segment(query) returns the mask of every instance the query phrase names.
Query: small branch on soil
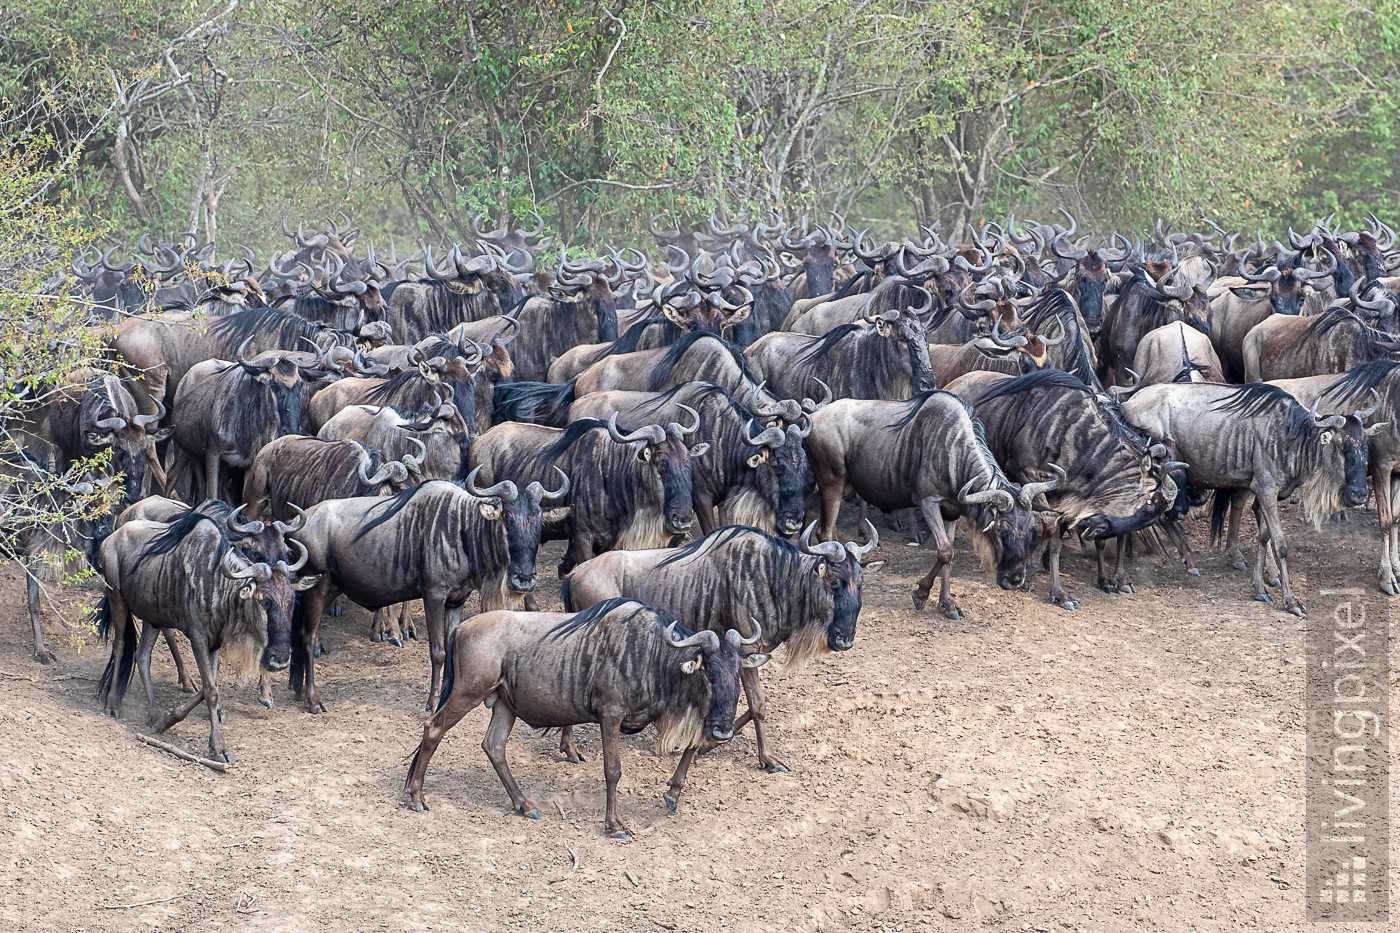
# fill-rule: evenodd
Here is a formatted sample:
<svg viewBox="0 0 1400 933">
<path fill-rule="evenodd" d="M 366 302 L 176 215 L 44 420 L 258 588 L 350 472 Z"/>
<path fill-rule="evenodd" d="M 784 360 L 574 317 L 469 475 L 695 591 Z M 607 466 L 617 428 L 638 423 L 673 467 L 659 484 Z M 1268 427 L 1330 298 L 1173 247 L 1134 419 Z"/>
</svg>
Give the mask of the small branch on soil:
<svg viewBox="0 0 1400 933">
<path fill-rule="evenodd" d="M 556 799 L 553 803 L 561 814 L 561 818 L 567 821 L 568 817 L 561 805 Z"/>
<path fill-rule="evenodd" d="M 568 880 L 577 870 L 580 864 L 578 857 L 572 848 L 566 844 L 566 848 L 573 860 L 573 865 L 569 872 L 560 878 L 552 880 L 548 884 L 561 883 Z"/>
<path fill-rule="evenodd" d="M 631 884 L 635 887 L 640 887 L 640 884 L 636 877 L 629 871 L 624 870 L 624 875 Z"/>
<path fill-rule="evenodd" d="M 213 770 L 226 773 L 230 767 L 229 763 L 215 761 L 190 754 L 175 746 L 160 741 L 136 732 L 136 737 L 139 741 L 164 751 L 180 759 L 200 764 Z"/>
<path fill-rule="evenodd" d="M 9 678 L 17 680 L 23 680 L 33 682 L 35 678 L 31 675 L 16 674 L 6 671 L 0 670 L 0 675 Z"/>
<path fill-rule="evenodd" d="M 131 909 L 153 905 L 172 901 L 185 896 L 186 892 L 182 892 L 171 896 L 153 900 L 127 904 L 105 905 L 98 905 L 100 909 Z"/>
</svg>

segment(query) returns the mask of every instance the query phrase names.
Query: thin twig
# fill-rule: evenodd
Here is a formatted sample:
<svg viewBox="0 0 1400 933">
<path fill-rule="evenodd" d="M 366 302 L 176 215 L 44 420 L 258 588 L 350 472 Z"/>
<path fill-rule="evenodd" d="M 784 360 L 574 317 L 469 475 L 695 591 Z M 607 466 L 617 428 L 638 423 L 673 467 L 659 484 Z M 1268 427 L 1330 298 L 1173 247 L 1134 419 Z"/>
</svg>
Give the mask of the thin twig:
<svg viewBox="0 0 1400 933">
<path fill-rule="evenodd" d="M 631 884 L 635 887 L 640 887 L 640 884 L 636 877 L 628 870 L 624 870 L 624 875 Z"/>
<path fill-rule="evenodd" d="M 132 909 L 172 901 L 185 896 L 189 892 L 182 892 L 171 896 L 153 900 L 127 904 L 105 905 L 98 905 L 100 909 Z"/>
<path fill-rule="evenodd" d="M 152 738 L 140 733 L 135 733 L 136 737 L 139 741 L 164 751 L 180 759 L 200 764 L 213 770 L 226 773 L 230 767 L 229 763 L 215 761 L 190 754 L 175 746 Z"/>
<path fill-rule="evenodd" d="M 9 678 L 17 680 L 24 680 L 32 682 L 34 681 L 34 677 L 30 675 L 17 674 L 2 670 L 0 670 L 0 675 Z"/>
<path fill-rule="evenodd" d="M 572 848 L 566 844 L 565 846 L 573 861 L 573 865 L 569 872 L 560 878 L 552 880 L 548 884 L 561 883 L 568 880 L 577 870 L 580 863 L 578 857 Z"/>
<path fill-rule="evenodd" d="M 560 813 L 562 819 L 566 820 L 568 819 L 567 815 L 558 800 L 554 800 L 554 804 Z"/>
</svg>

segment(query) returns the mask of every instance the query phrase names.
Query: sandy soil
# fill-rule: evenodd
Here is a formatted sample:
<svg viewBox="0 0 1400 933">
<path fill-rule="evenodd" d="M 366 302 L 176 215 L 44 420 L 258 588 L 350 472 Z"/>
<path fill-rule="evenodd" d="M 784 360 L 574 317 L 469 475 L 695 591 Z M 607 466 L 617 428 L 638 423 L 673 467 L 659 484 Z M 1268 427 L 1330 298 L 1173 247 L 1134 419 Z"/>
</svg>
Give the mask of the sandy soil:
<svg viewBox="0 0 1400 933">
<path fill-rule="evenodd" d="M 907 594 L 929 560 L 897 533 L 883 534 L 886 570 L 868 581 L 855 649 L 767 679 L 776 751 L 794 770 L 785 776 L 757 771 L 751 731 L 696 762 L 678 813 L 669 815 L 661 798 L 673 761 L 655 756 L 649 733 L 624 740 L 621 810 L 639 837 L 622 843 L 602 836 L 603 788 L 596 727 L 580 729 L 585 764 L 562 763 L 553 740 L 520 726 L 509 746 L 516 778 L 547 813 L 538 823 L 518 817 L 478 745 L 489 713 L 478 710 L 447 737 L 427 776 L 428 815 L 407 811 L 400 787 L 419 733 L 429 663 L 423 642 L 400 649 L 368 641 L 368 615 L 356 609 L 329 623 L 320 674 L 327 715 L 310 716 L 279 683 L 275 711 L 257 705 L 254 687 L 224 692 L 232 771 L 219 774 L 137 743 L 145 708 L 135 684 L 119 722 L 101 715 L 93 694 L 105 651 L 63 647 L 63 625 L 47 614 L 60 662 L 44 668 L 31 661 L 20 573 L 0 568 L 0 930 L 659 930 L 1155 930 L 1302 928 L 1302 621 L 1249 598 L 1246 575 L 1227 569 L 1197 522 L 1192 531 L 1205 575 L 1196 580 L 1165 558 L 1138 559 L 1135 596 L 1095 591 L 1093 561 L 1067 555 L 1067 588 L 1086 605 L 1072 614 L 1048 605 L 1043 574 L 1032 593 L 1005 593 L 960 549 L 953 590 L 970 618 L 957 623 L 913 610 Z M 1314 534 L 1289 516 L 1295 585 L 1314 612 L 1326 611 L 1320 587 L 1365 586 L 1375 612 L 1386 604 L 1374 588 L 1374 512 Z M 201 711 L 163 737 L 199 754 L 209 729 Z M 161 702 L 179 700 L 168 656 L 156 652 Z M 557 544 L 542 553 L 542 568 L 558 560 Z M 91 605 L 96 593 L 78 590 L 73 600 Z"/>
</svg>

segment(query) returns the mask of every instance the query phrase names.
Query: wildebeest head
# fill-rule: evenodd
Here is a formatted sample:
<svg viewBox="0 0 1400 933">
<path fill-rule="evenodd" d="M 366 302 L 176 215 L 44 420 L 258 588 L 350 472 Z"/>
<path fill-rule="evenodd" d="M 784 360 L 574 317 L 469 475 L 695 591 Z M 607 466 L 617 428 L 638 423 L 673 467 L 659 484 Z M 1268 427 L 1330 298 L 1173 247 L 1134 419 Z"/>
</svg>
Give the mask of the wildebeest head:
<svg viewBox="0 0 1400 933">
<path fill-rule="evenodd" d="M 815 481 L 802 441 L 811 432 L 810 421 L 804 431 L 800 425 L 789 425 L 785 430 L 777 425 L 760 431 L 751 419 L 742 433 L 745 441 L 756 449 L 745 461 L 754 472 L 758 488 L 764 500 L 774 507 L 775 527 L 779 535 L 785 536 L 797 533 L 802 528 L 807 491 Z"/>
<path fill-rule="evenodd" d="M 1333 262 L 1330 267 L 1317 271 L 1300 266 L 1280 270 L 1277 266 L 1270 266 L 1257 275 L 1241 271 L 1239 275 L 1252 284 L 1264 284 L 1268 286 L 1267 297 L 1274 313 L 1296 315 L 1300 313 L 1303 302 L 1313 282 L 1322 279 L 1330 279 L 1335 268 L 1335 262 L 1330 253 L 1323 253 Z M 1244 287 L 1231 287 L 1232 293 L 1245 300 L 1256 300 L 1265 296 Z"/>
<path fill-rule="evenodd" d="M 862 310 L 862 317 L 874 326 L 878 334 L 882 337 L 899 341 L 905 344 L 911 391 L 915 394 L 936 389 L 935 379 L 930 367 L 927 333 L 919 316 L 931 310 L 932 298 L 928 292 L 921 289 L 927 301 L 921 306 L 882 312 L 877 316 L 871 318 L 866 310 Z"/>
<path fill-rule="evenodd" d="M 258 383 L 268 388 L 275 403 L 279 425 L 277 435 L 281 436 L 300 433 L 302 395 L 301 386 L 302 371 L 293 357 L 294 351 L 269 350 L 249 361 L 244 354 L 244 347 L 240 347 L 237 356 L 237 362 L 244 372 Z M 319 371 L 314 372 L 317 377 L 324 374 Z"/>
<path fill-rule="evenodd" d="M 686 533 L 695 522 L 692 494 L 691 459 L 708 453 L 710 445 L 706 441 L 687 448 L 685 437 L 696 432 L 700 423 L 699 413 L 683 404 L 681 407 L 694 417 L 694 423 L 688 429 L 673 421 L 664 429 L 659 425 L 646 425 L 624 436 L 617 428 L 617 412 L 608 423 L 609 435 L 615 443 L 642 445 L 637 454 L 639 460 L 650 465 L 659 477 L 663 492 L 663 525 L 666 532 L 673 535 Z"/>
<path fill-rule="evenodd" d="M 148 459 L 154 460 L 153 445 L 169 436 L 170 430 L 156 428 L 166 413 L 163 404 L 156 399 L 157 413 L 141 416 L 131 395 L 114 375 L 107 374 L 91 381 L 83 395 L 79 409 L 82 455 L 89 458 L 109 446 L 112 450 L 112 468 L 124 476 L 123 506 L 132 504 L 139 498 L 146 473 Z"/>
<path fill-rule="evenodd" d="M 679 664 L 681 672 L 687 679 L 702 670 L 708 686 L 709 702 L 705 715 L 703 729 L 705 737 L 714 742 L 728 741 L 733 735 L 738 700 L 741 688 L 740 667 L 758 667 L 768 660 L 768 655 L 746 652 L 761 636 L 761 630 L 755 619 L 754 634 L 745 640 L 737 630 L 729 629 L 722 640 L 714 631 L 705 630 L 683 637 L 676 631 L 677 625 L 673 620 L 664 631 L 666 642 L 675 649 L 698 649 Z"/>
<path fill-rule="evenodd" d="M 858 618 L 862 603 L 863 578 L 866 573 L 874 574 L 884 565 L 884 561 L 873 561 L 862 565 L 861 559 L 879 545 L 878 532 L 867 519 L 866 525 L 869 541 L 865 546 L 852 541 L 843 545 L 837 542 L 811 543 L 811 537 L 817 522 L 810 523 L 799 538 L 799 547 L 802 552 L 819 558 L 813 572 L 825 582 L 833 602 L 832 615 L 827 630 L 827 647 L 833 651 L 845 651 L 853 646 Z"/>
<path fill-rule="evenodd" d="M 560 468 L 554 467 L 561 479 L 561 487 L 553 492 L 546 491 L 540 482 L 530 482 L 522 495 L 512 481 L 502 481 L 484 489 L 477 488 L 474 481 L 481 468 L 477 466 L 464 481 L 464 488 L 472 495 L 487 501 L 480 506 L 480 514 L 489 521 L 502 521 L 506 535 L 508 559 L 505 578 L 506 587 L 515 594 L 532 592 L 537 583 L 537 554 L 544 524 L 563 521 L 572 507 L 563 506 L 544 509 L 543 503 L 562 498 L 567 495 L 571 485 L 569 478 Z M 464 541 L 462 546 L 469 551 L 477 546 L 475 542 Z"/>
<path fill-rule="evenodd" d="M 1027 585 L 1030 555 L 1034 549 L 1037 529 L 1033 510 L 1036 497 L 1054 489 L 1066 480 L 1066 472 L 1053 463 L 1051 467 L 1059 476 L 1051 481 L 1026 483 L 1019 491 L 1007 488 L 991 487 L 975 493 L 969 490 L 976 480 L 969 480 L 958 494 L 959 502 L 973 506 L 970 517 L 975 532 L 991 550 L 990 556 L 995 567 L 997 583 L 1002 589 L 1015 589 Z"/>
<path fill-rule="evenodd" d="M 228 549 L 219 565 L 219 570 L 227 578 L 243 582 L 238 594 L 245 620 L 253 629 L 267 634 L 260 664 L 270 672 L 288 668 L 291 658 L 292 617 L 296 593 L 314 587 L 320 575 L 298 576 L 297 572 L 307 563 L 307 549 L 298 541 L 291 541 L 300 554 L 294 563 L 288 564 L 285 535 L 302 529 L 306 516 L 296 505 L 297 518 L 288 523 L 277 521 L 269 525 L 261 521 L 243 522 L 239 516 L 241 506 L 225 518 L 229 539 L 237 547 Z"/>
</svg>

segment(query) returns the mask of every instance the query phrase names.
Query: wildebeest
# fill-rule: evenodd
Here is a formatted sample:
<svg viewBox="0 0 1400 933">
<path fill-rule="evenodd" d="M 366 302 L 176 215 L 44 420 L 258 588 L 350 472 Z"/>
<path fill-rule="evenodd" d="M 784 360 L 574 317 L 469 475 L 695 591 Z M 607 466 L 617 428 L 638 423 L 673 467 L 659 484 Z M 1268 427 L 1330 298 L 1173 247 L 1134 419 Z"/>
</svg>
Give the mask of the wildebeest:
<svg viewBox="0 0 1400 933">
<path fill-rule="evenodd" d="M 932 295 L 927 290 L 903 277 L 885 278 L 873 291 L 845 296 L 795 303 L 781 329 L 786 332 L 821 337 L 840 325 L 870 320 L 891 311 L 901 311 L 910 306 L 915 293 L 923 293 L 915 309 L 920 316 L 929 313 L 933 305 Z"/>
<path fill-rule="evenodd" d="M 97 689 L 107 714 L 117 716 L 134 666 L 139 668 L 148 699 L 148 726 L 160 732 L 181 721 L 202 701 L 208 707 L 211 728 L 208 751 L 210 758 L 229 761 L 220 724 L 218 678 L 220 669 L 251 676 L 259 664 L 272 672 L 288 666 L 294 593 L 316 585 L 316 576 L 296 576 L 307 560 L 305 548 L 295 544 L 302 556 L 289 565 L 286 552 L 273 563 L 249 560 L 238 548 L 235 524 L 226 527 L 200 510 L 191 510 L 173 524 L 135 520 L 115 530 L 101 545 L 101 570 L 107 589 L 97 611 L 99 630 L 112 636 L 112 652 Z M 150 673 L 150 653 L 159 634 L 168 628 L 182 632 L 191 643 L 201 682 L 201 691 L 163 716 L 157 715 Z M 134 619 L 138 616 L 143 623 L 139 646 Z M 265 530 L 263 523 L 255 523 L 259 533 Z"/>
<path fill-rule="evenodd" d="M 815 398 L 823 382 L 836 398 L 901 399 L 935 388 L 929 368 L 929 349 L 926 333 L 915 309 L 885 312 L 865 323 L 843 324 L 821 337 L 776 332 L 764 335 L 743 353 L 757 377 L 767 383 L 774 395 L 791 399 Z"/>
<path fill-rule="evenodd" d="M 1347 308 L 1335 307 L 1313 318 L 1273 314 L 1250 330 L 1243 343 L 1244 371 L 1246 379 L 1251 382 L 1303 377 L 1328 373 L 1341 373 L 1366 362 L 1388 358 L 1400 351 L 1400 336 L 1376 330 Z"/>
<path fill-rule="evenodd" d="M 1225 382 L 1222 365 L 1209 338 L 1204 334 L 1182 322 L 1175 322 L 1148 332 L 1142 339 L 1135 354 L 1133 370 L 1138 374 L 1140 385 L 1175 382 Z"/>
<path fill-rule="evenodd" d="M 427 452 L 419 455 L 422 476 L 426 479 L 457 480 L 466 474 L 467 452 L 474 434 L 468 434 L 455 407 L 445 403 L 437 406 L 427 405 L 413 413 L 393 406 L 349 405 L 323 424 L 317 436 L 325 440 L 357 440 L 391 460 L 414 454 L 418 443 L 426 444 Z"/>
<path fill-rule="evenodd" d="M 1105 384 L 1123 386 L 1131 384 L 1127 371 L 1134 359 L 1139 342 L 1147 332 L 1180 320 L 1208 335 L 1209 302 L 1203 290 L 1187 285 L 1165 284 L 1170 272 L 1154 287 L 1145 270 L 1137 269 L 1105 313 L 1100 339 L 1100 363 Z"/>
<path fill-rule="evenodd" d="M 520 815 L 539 820 L 541 814 L 516 785 L 505 757 L 505 744 L 517 718 L 538 729 L 596 722 L 600 725 L 606 789 L 606 825 L 610 834 L 625 839 L 631 832 L 617 814 L 616 787 L 621 775 L 620 732 L 635 733 L 655 723 L 661 750 L 683 752 L 664 799 L 675 810 L 688 769 L 702 740 L 724 742 L 733 736 L 742 668 L 758 668 L 768 657 L 750 652 L 760 633 L 744 638 L 732 628 L 722 638 L 709 629 L 691 634 L 663 612 L 630 599 L 607 600 L 577 614 L 492 612 L 470 618 L 453 628 L 442 704 L 424 726 L 422 739 L 408 772 L 406 787 L 415 810 L 424 811 L 423 780 L 430 759 L 447 731 L 483 702 L 493 711 L 482 746 Z"/>
<path fill-rule="evenodd" d="M 586 418 L 604 419 L 616 412 L 622 429 L 635 430 L 645 425 L 681 419 L 683 405 L 700 413 L 699 436 L 711 446 L 705 455 L 691 458 L 692 502 L 703 533 L 708 533 L 725 524 L 747 525 L 787 536 L 801 531 L 806 496 L 812 480 L 802 441 L 808 429 L 797 425 L 760 429 L 752 423 L 756 418 L 724 388 L 710 383 L 684 383 L 662 393 L 614 390 L 594 393 L 572 403 L 567 416 L 570 422 Z"/>
<path fill-rule="evenodd" d="M 448 257 L 451 267 L 445 271 L 439 270 L 433 261 L 430 249 L 425 256 L 425 269 L 431 281 L 400 283 L 391 291 L 385 313 L 395 343 L 413 344 L 434 333 L 446 333 L 459 324 L 514 312 L 527 295 L 515 273 L 520 271 L 490 255 L 464 258 L 455 247 Z"/>
<path fill-rule="evenodd" d="M 420 358 L 416 366 L 385 378 L 359 377 L 342 379 L 317 392 L 308 406 L 308 427 L 316 433 L 342 409 L 355 404 L 390 405 L 407 410 L 418 410 L 427 405 L 453 404 L 467 433 L 478 433 L 490 426 L 495 386 L 481 373 L 479 366 L 483 358 L 482 348 L 472 348 L 465 354 L 450 348 L 441 355 L 426 359 Z"/>
<path fill-rule="evenodd" d="M 169 436 L 170 430 L 156 427 L 165 415 L 164 405 L 158 405 L 155 414 L 141 415 L 132 396 L 115 375 L 85 368 L 75 371 L 55 393 L 44 415 L 44 435 L 55 447 L 60 472 L 65 472 L 73 462 L 91 458 L 110 448 L 112 469 L 124 477 L 123 505 L 141 498 L 148 467 L 157 486 L 164 488 L 166 478 L 155 452 L 155 445 Z"/>
<path fill-rule="evenodd" d="M 545 296 L 529 298 L 520 309 L 521 333 L 512 352 L 517 376 L 521 381 L 545 381 L 551 361 L 574 347 L 584 344 L 606 343 L 619 339 L 616 298 L 608 281 L 601 273 L 589 272 L 581 276 L 563 297 Z"/>
<path fill-rule="evenodd" d="M 833 538 L 842 498 L 852 491 L 867 503 L 888 512 L 917 507 L 929 525 L 937 553 L 932 566 L 912 594 L 916 608 L 923 609 L 935 580 L 942 576 L 939 608 L 952 620 L 962 617 L 950 591 L 949 570 L 953 554 L 953 533 L 958 518 L 967 517 L 975 544 L 986 562 L 995 567 L 999 586 L 1010 589 L 1028 584 L 1027 562 L 1034 545 L 1035 523 L 1030 507 L 1036 496 L 1055 488 L 1056 482 L 1032 482 L 1018 489 L 1009 482 L 986 445 L 982 426 L 967 403 L 949 392 L 934 390 L 907 401 L 838 400 L 812 415 L 812 432 L 805 442 L 821 494 L 823 538 Z"/>
<path fill-rule="evenodd" d="M 1317 528 L 1336 511 L 1366 503 L 1367 457 L 1366 430 L 1359 420 L 1366 412 L 1318 417 L 1277 386 L 1256 383 L 1239 386 L 1194 383 L 1145 386 L 1121 403 L 1124 416 L 1168 445 L 1172 455 L 1188 463 L 1187 477 L 1190 487 L 1216 489 L 1212 531 L 1217 539 L 1228 508 L 1232 521 L 1226 557 L 1238 561 L 1237 538 L 1239 513 L 1252 492 L 1259 531 L 1258 552 L 1252 580 L 1257 599 L 1271 602 L 1262 573 L 1267 548 L 1271 543 L 1279 566 L 1284 608 L 1300 616 L 1305 608 L 1291 590 L 1287 569 L 1287 549 L 1277 502 L 1298 491 L 1305 515 Z"/>
<path fill-rule="evenodd" d="M 250 466 L 259 449 L 280 435 L 295 434 L 300 430 L 301 381 L 304 371 L 283 351 L 269 351 L 250 361 L 241 346 L 234 362 L 213 359 L 194 365 L 181 381 L 175 395 L 172 436 L 178 448 L 175 463 L 168 476 L 167 489 L 180 478 L 183 468 L 197 462 L 202 469 L 192 469 L 191 488 L 199 491 L 192 498 L 223 498 L 227 501 L 241 500 L 241 486 L 226 494 L 221 481 L 221 465 L 241 472 Z"/>
<path fill-rule="evenodd" d="M 988 373 L 969 373 L 947 388 L 972 404 L 977 417 L 985 424 L 988 447 L 1012 483 L 1038 483 L 1052 480 L 1051 464 L 1060 465 L 1067 474 L 1034 510 L 1042 514 L 1042 528 L 1049 554 L 1052 603 L 1075 610 L 1080 605 L 1068 597 L 1060 584 L 1059 563 L 1062 533 L 1068 529 L 1093 542 L 1138 532 L 1152 524 L 1175 500 L 1177 490 L 1163 475 L 1164 464 L 1156 464 L 1148 453 L 1138 451 L 1092 391 L 1071 374 L 1056 370 L 1044 370 L 1019 377 Z"/>
<path fill-rule="evenodd" d="M 689 531 L 695 520 L 692 497 L 691 458 L 705 456 L 710 445 L 703 441 L 689 448 L 685 438 L 699 430 L 699 415 L 690 409 L 694 421 L 688 428 L 671 421 L 666 428 L 652 422 L 624 435 L 617 427 L 616 412 L 608 422 L 592 419 L 576 421 L 564 429 L 513 423 L 499 425 L 477 438 L 469 457 L 473 471 L 482 470 L 485 482 L 544 480 L 557 468 L 574 479 L 566 522 L 556 530 L 547 529 L 545 538 L 562 537 L 570 543 L 558 572 L 567 573 L 573 566 L 605 550 L 662 547 Z"/>
<path fill-rule="evenodd" d="M 523 599 L 536 585 L 536 556 L 543 521 L 562 521 L 569 507 L 541 511 L 541 502 L 567 495 L 569 480 L 565 475 L 560 489 L 548 493 L 540 483 L 530 483 L 523 492 L 509 480 L 478 490 L 471 475 L 463 486 L 436 480 L 413 486 L 391 497 L 365 497 L 326 500 L 308 510 L 306 524 L 293 537 L 307 547 L 311 568 L 324 576 L 305 596 L 305 629 L 300 645 L 294 645 L 291 684 L 314 714 L 325 711 L 315 683 L 313 650 L 325 606 L 342 593 L 355 603 L 372 610 L 415 599 L 423 599 L 432 670 L 428 709 L 435 707 L 439 695 L 446 629 L 460 616 L 464 602 L 479 589 L 483 609 L 501 608 Z"/>
<path fill-rule="evenodd" d="M 421 463 L 427 447 L 419 441 L 419 456 L 407 455 L 402 461 L 387 459 L 361 442 L 353 440 L 329 441 L 314 437 L 286 436 L 274 440 L 260 449 L 247 473 L 243 496 L 249 518 L 260 519 L 267 517 L 288 521 L 294 518 L 296 508 L 304 509 L 327 499 L 393 494 L 407 487 L 421 475 Z"/>
<path fill-rule="evenodd" d="M 761 616 L 764 621 L 758 647 L 767 654 L 785 644 L 785 669 L 790 669 L 821 653 L 847 650 L 853 646 L 861 605 L 864 576 L 876 574 L 885 561 L 860 562 L 879 542 L 871 525 L 869 545 L 812 544 L 807 533 L 799 546 L 756 529 L 734 526 L 718 529 L 684 548 L 610 552 L 579 565 L 563 582 L 562 593 L 567 611 L 577 611 L 615 597 L 630 596 L 666 610 L 692 629 L 720 632 L 731 628 L 757 636 L 751 620 Z M 741 675 L 749 710 L 735 726 L 736 733 L 751 720 L 755 723 L 758 756 L 762 767 L 769 772 L 789 770 L 768 752 L 763 695 L 756 670 Z M 561 750 L 574 761 L 580 756 L 567 732 L 561 739 Z"/>
</svg>

